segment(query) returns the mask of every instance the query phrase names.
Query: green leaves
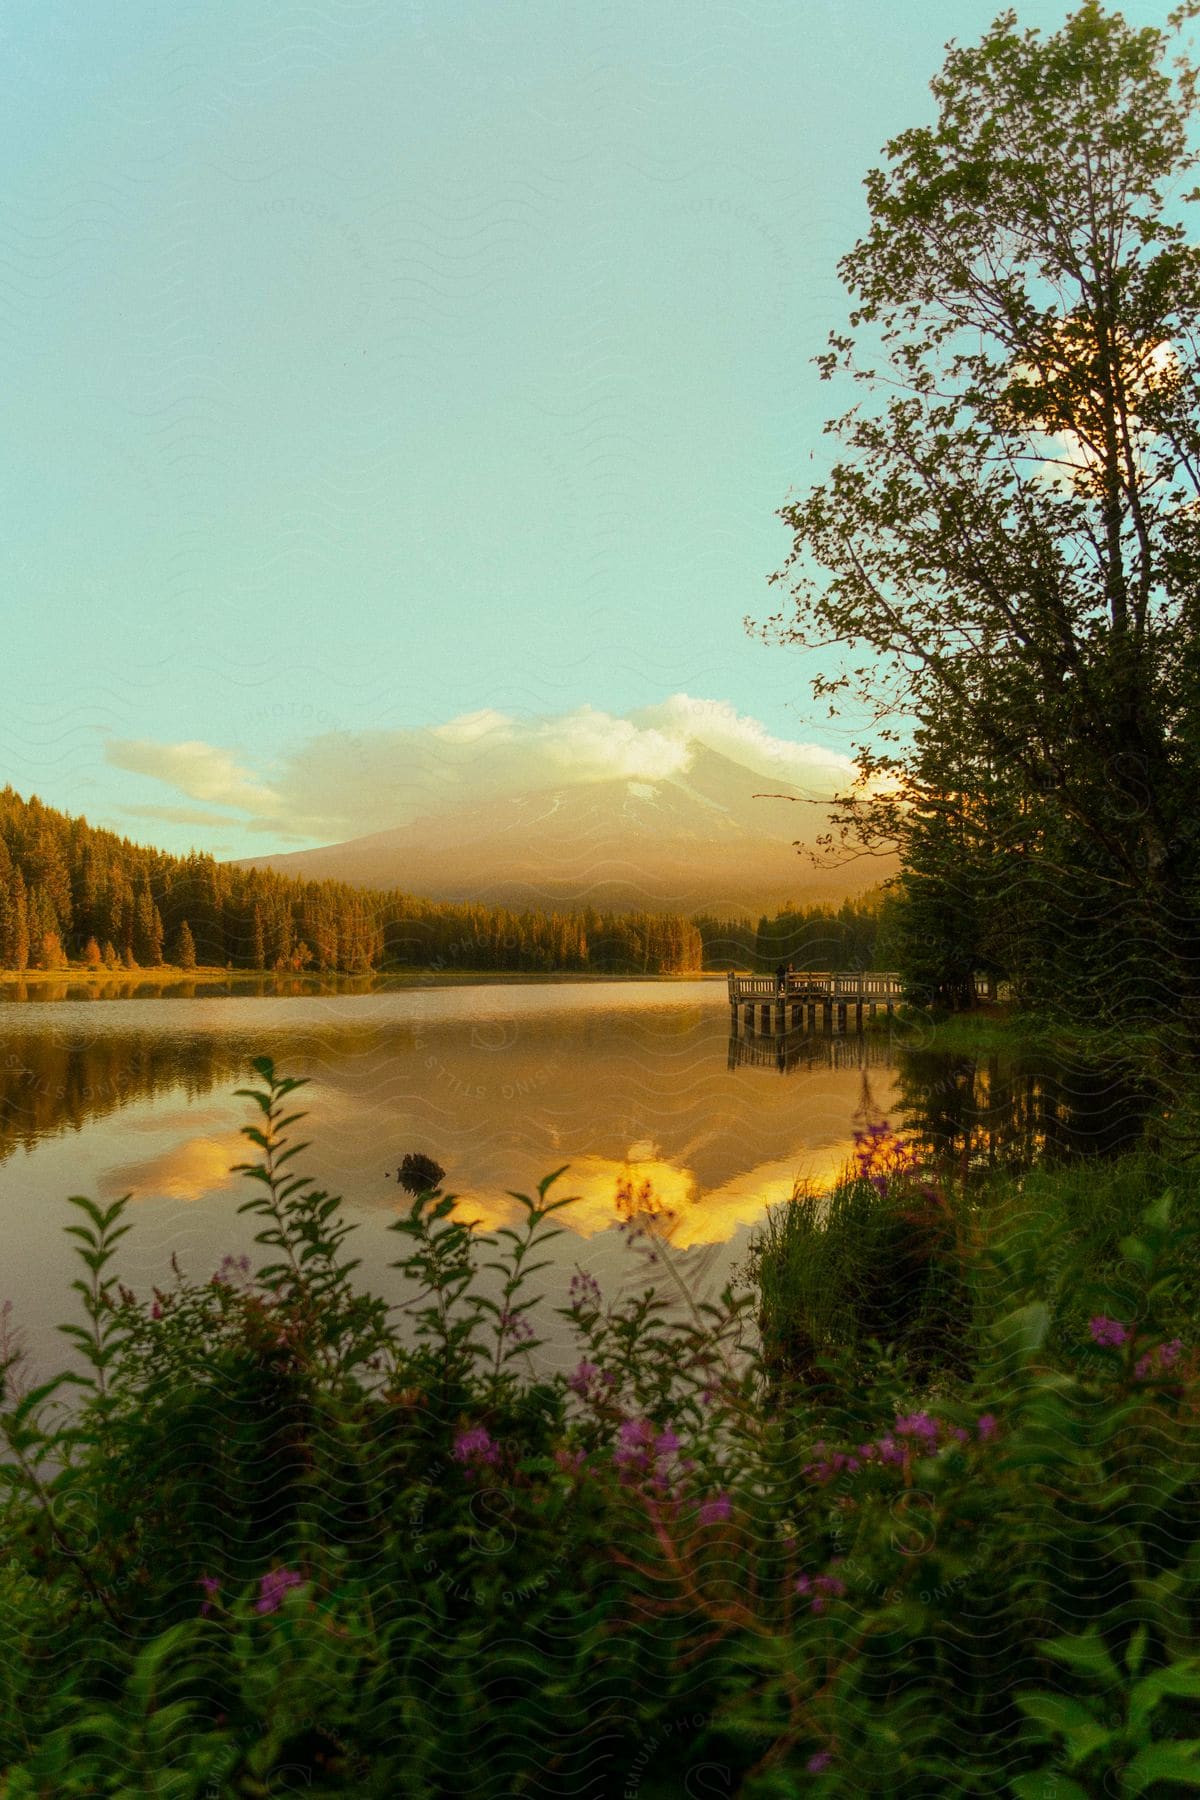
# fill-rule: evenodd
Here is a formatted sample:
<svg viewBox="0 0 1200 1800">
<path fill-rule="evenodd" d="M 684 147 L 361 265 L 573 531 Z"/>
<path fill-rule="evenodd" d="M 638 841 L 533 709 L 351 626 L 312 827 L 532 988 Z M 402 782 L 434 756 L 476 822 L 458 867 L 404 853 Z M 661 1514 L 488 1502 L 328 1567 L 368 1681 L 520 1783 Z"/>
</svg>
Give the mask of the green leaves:
<svg viewBox="0 0 1200 1800">
<path fill-rule="evenodd" d="M 65 1233 L 77 1241 L 77 1253 L 88 1274 L 88 1280 L 77 1279 L 70 1284 L 81 1299 L 88 1322 L 86 1327 L 67 1322 L 57 1329 L 70 1340 L 93 1371 L 92 1376 L 79 1378 L 82 1383 L 92 1388 L 99 1399 L 107 1401 L 110 1387 L 109 1370 L 118 1362 L 128 1335 L 111 1300 L 111 1281 L 104 1281 L 104 1272 L 114 1257 L 115 1247 L 131 1228 L 121 1221 L 131 1196 L 127 1195 L 103 1209 L 85 1196 L 69 1196 L 69 1203 L 79 1209 L 89 1223 L 64 1226 Z"/>
<path fill-rule="evenodd" d="M 1105 1686 L 1115 1687 L 1120 1684 L 1120 1675 L 1099 1632 L 1093 1631 L 1074 1637 L 1063 1637 L 1046 1643 L 1041 1646 L 1045 1654 L 1077 1674 Z"/>
<path fill-rule="evenodd" d="M 838 446 L 824 481 L 781 509 L 793 546 L 782 571 L 794 607 L 764 628 L 783 642 L 820 651 L 816 696 L 848 694 L 872 721 L 898 719 L 900 741 L 857 744 L 861 780 L 838 797 L 832 823 L 848 846 L 901 850 L 909 910 L 904 973 L 947 1005 L 968 1004 L 973 970 L 1007 973 L 1023 995 L 1087 1022 L 1170 1017 L 1172 1044 L 1143 1059 L 1140 1073 L 1159 1082 L 1186 1052 L 1192 975 L 1178 905 L 1200 875 L 1200 846 L 1191 825 L 1200 766 L 1200 691 L 1194 594 L 1200 563 L 1195 507 L 1200 429 L 1200 250 L 1172 198 L 1194 169 L 1195 67 L 1168 63 L 1166 35 L 1133 29 L 1118 13 L 1088 4 L 1051 33 L 1027 32 L 1006 12 L 978 44 L 952 46 L 935 84 L 936 122 L 897 134 L 867 181 L 870 229 L 840 262 L 852 330 L 833 333 L 819 372 L 845 380 L 847 408 L 827 425 Z"/>
<path fill-rule="evenodd" d="M 1049 1325 L 1049 1310 L 1044 1302 L 1034 1301 L 1016 1309 L 993 1326 L 991 1334 L 997 1358 L 1002 1370 L 1007 1371 L 1018 1368 L 1036 1356 L 1045 1343 Z"/>
<path fill-rule="evenodd" d="M 1139 1626 L 1131 1635 L 1123 1658 L 1126 1673 L 1122 1673 L 1098 1630 L 1053 1640 L 1040 1646 L 1045 1654 L 1094 1692 L 1077 1698 L 1055 1693 L 1020 1693 L 1016 1701 L 1034 1733 L 1060 1745 L 1067 1769 L 1088 1771 L 1096 1777 L 1117 1777 L 1119 1794 L 1137 1797 L 1159 1780 L 1186 1786 L 1200 1786 L 1200 1738 L 1185 1741 L 1174 1735 L 1155 1742 L 1157 1717 L 1164 1702 L 1181 1701 L 1192 1715 L 1200 1695 L 1200 1657 L 1169 1664 L 1138 1677 L 1149 1644 L 1146 1626 Z M 1033 1785 L 1017 1783 L 1013 1792 L 1032 1794 Z"/>
<path fill-rule="evenodd" d="M 525 1358 L 540 1347 L 566 1170 L 511 1198 L 512 1223 L 481 1233 L 438 1188 L 414 1198 L 394 1221 L 406 1304 L 389 1312 L 345 1255 L 340 1202 L 299 1174 L 294 1115 L 269 1064 L 250 1128 L 262 1141 L 246 1206 L 263 1245 L 263 1270 L 175 1283 L 142 1307 L 114 1283 L 108 1250 L 125 1228 L 121 1206 L 71 1208 L 82 1317 L 66 1334 L 85 1374 L 46 1382 L 0 1411 L 6 1456 L 0 1467 L 0 1757 L 13 1798 L 280 1792 L 283 1788 L 440 1800 L 450 1786 L 494 1800 L 541 1785 L 683 1789 L 693 1770 L 721 1766 L 731 1792 L 897 1793 L 990 1792 L 1010 1767 L 1014 1795 L 1156 1794 L 1195 1786 L 1200 1705 L 1200 1548 L 1192 1541 L 1200 1481 L 1190 1349 L 1162 1383 L 1134 1379 L 1144 1333 L 1103 1355 L 1077 1321 L 1092 1279 L 1130 1296 L 1126 1319 L 1144 1318 L 1173 1264 L 1186 1271 L 1194 1199 L 1181 1177 L 1173 1206 L 1124 1194 L 1118 1227 L 1096 1202 L 1096 1173 L 1080 1178 L 1104 1230 L 1070 1229 L 1057 1177 L 1031 1212 L 1010 1187 L 961 1220 L 997 1249 L 975 1257 L 963 1362 L 922 1376 L 891 1342 L 865 1335 L 813 1360 L 820 1391 L 793 1386 L 773 1405 L 755 1343 L 761 1291 L 699 1298 L 661 1278 L 661 1262 L 613 1301 L 581 1266 L 555 1319 L 568 1378 Z M 853 1297 L 879 1248 L 860 1208 L 839 1235 L 840 1293 Z M 304 1575 L 276 1608 L 258 1611 L 264 1573 Z M 815 1245 L 811 1215 L 796 1230 L 806 1255 Z"/>
</svg>

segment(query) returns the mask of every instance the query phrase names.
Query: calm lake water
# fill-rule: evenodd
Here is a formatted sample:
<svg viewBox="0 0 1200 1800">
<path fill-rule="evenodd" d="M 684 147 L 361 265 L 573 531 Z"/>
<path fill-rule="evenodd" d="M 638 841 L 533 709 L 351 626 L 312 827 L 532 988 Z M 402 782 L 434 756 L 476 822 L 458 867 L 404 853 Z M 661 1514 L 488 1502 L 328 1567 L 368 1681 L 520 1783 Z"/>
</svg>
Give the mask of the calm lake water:
<svg viewBox="0 0 1200 1800">
<path fill-rule="evenodd" d="M 251 1152 L 238 1133 L 251 1111 L 232 1091 L 251 1079 L 250 1058 L 269 1053 L 282 1072 L 307 1077 L 304 1170 L 343 1199 L 361 1228 L 354 1248 L 376 1290 L 400 1299 L 401 1281 L 388 1267 L 400 1250 L 385 1228 L 408 1203 L 394 1176 L 404 1153 L 421 1150 L 441 1163 L 466 1215 L 488 1228 L 513 1221 L 519 1210 L 510 1196 L 567 1163 L 558 1192 L 576 1194 L 541 1284 L 556 1300 L 575 1266 L 587 1268 L 610 1294 L 654 1277 L 619 1228 L 632 1212 L 652 1217 L 674 1268 L 696 1292 L 718 1290 L 745 1254 L 766 1207 L 789 1197 L 797 1180 L 828 1184 L 849 1157 L 855 1125 L 879 1117 L 907 1126 L 958 1163 L 1026 1162 L 1047 1145 L 1101 1147 L 1121 1140 L 1128 1116 L 1103 1084 L 1083 1075 L 1035 1068 L 1011 1057 L 947 1055 L 922 1031 L 790 1039 L 782 1055 L 774 1044 L 731 1041 L 723 981 L 432 988 L 283 997 L 195 992 L 194 997 L 35 997 L 0 1002 L 0 1210 L 5 1251 L 0 1296 L 11 1298 L 36 1364 L 60 1355 L 53 1324 L 72 1314 L 66 1195 L 134 1196 L 119 1267 L 137 1292 L 168 1280 L 172 1252 L 191 1276 L 206 1278 L 225 1255 L 251 1248 L 252 1225 L 235 1210 L 250 1189 L 229 1167 Z"/>
</svg>

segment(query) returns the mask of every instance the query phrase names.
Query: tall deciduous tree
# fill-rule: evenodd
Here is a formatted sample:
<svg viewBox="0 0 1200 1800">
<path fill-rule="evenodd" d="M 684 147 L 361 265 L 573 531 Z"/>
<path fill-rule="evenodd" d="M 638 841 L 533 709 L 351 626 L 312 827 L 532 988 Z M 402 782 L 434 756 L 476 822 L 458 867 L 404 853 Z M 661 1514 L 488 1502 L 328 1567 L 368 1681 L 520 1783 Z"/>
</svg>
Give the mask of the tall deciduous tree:
<svg viewBox="0 0 1200 1800">
<path fill-rule="evenodd" d="M 997 947 L 982 940 L 1004 915 L 1033 931 L 1065 908 L 1080 929 L 1068 934 L 1076 1004 L 1147 999 L 1146 981 L 1196 1007 L 1200 990 L 1196 896 L 1200 857 L 1200 254 L 1184 227 L 1197 75 L 1157 29 L 1136 30 L 1089 0 L 1051 37 L 1020 30 L 1009 12 L 972 48 L 951 47 L 933 89 L 938 119 L 893 139 L 867 183 L 871 228 L 840 265 L 853 302 L 848 334 L 834 334 L 821 373 L 858 383 L 853 407 L 829 426 L 845 452 L 825 482 L 783 510 L 795 544 L 781 575 L 795 601 L 765 627 L 792 643 L 846 653 L 815 684 L 818 694 L 867 706 L 872 723 L 861 757 L 865 780 L 836 813 L 841 830 L 869 846 L 898 840 L 927 903 L 939 864 L 959 870 L 980 941 L 951 943 L 952 981 Z M 1029 982 L 1044 989 L 1052 973 L 1030 955 Z M 1020 958 L 1029 940 L 1010 932 L 1005 954 Z M 1192 3 L 1171 18 L 1175 29 L 1198 10 Z"/>
</svg>

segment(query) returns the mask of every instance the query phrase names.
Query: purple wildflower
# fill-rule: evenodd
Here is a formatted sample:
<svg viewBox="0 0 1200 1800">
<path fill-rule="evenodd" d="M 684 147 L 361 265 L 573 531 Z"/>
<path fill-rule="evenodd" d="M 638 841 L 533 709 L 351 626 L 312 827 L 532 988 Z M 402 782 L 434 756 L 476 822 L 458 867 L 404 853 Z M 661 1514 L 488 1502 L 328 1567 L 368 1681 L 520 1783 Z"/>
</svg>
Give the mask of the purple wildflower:
<svg viewBox="0 0 1200 1800">
<path fill-rule="evenodd" d="M 205 1593 L 205 1598 L 200 1607 L 200 1616 L 204 1617 L 209 1615 L 220 1591 L 220 1580 L 214 1577 L 202 1576 L 199 1583 Z"/>
<path fill-rule="evenodd" d="M 897 1415 L 894 1428 L 897 1436 L 917 1438 L 926 1449 L 936 1446 L 939 1430 L 938 1421 L 926 1412 L 919 1411 L 911 1415 Z"/>
<path fill-rule="evenodd" d="M 819 1462 L 806 1466 L 803 1472 L 822 1485 L 827 1483 L 841 1473 L 857 1474 L 863 1464 L 860 1457 L 842 1452 L 834 1452 Z M 823 1451 L 822 1444 L 816 1447 Z M 868 1453 L 872 1447 L 867 1446 Z"/>
<path fill-rule="evenodd" d="M 246 1254 L 236 1257 L 228 1253 L 222 1259 L 220 1267 L 213 1275 L 212 1282 L 220 1286 L 233 1286 L 236 1279 L 249 1277 L 250 1259 Z"/>
<path fill-rule="evenodd" d="M 994 1415 L 990 1413 L 984 1413 L 977 1419 L 976 1428 L 979 1439 L 986 1442 L 993 1438 L 997 1429 L 997 1421 Z"/>
<path fill-rule="evenodd" d="M 621 1470 L 646 1469 L 650 1468 L 652 1447 L 655 1440 L 654 1428 L 647 1419 L 625 1419 L 618 1430 L 618 1441 L 613 1453 L 613 1462 Z"/>
<path fill-rule="evenodd" d="M 845 1596 L 846 1586 L 839 1576 L 829 1574 L 810 1576 L 803 1573 L 796 1578 L 795 1589 L 797 1593 L 809 1599 L 810 1609 L 816 1616 L 824 1613 L 829 1599 Z"/>
<path fill-rule="evenodd" d="M 858 1178 L 867 1180 L 881 1196 L 887 1193 L 890 1180 L 896 1176 L 910 1176 L 919 1168 L 919 1158 L 913 1144 L 894 1134 L 887 1122 L 877 1121 L 854 1133 L 854 1173 Z"/>
<path fill-rule="evenodd" d="M 484 1426 L 474 1426 L 459 1431 L 455 1436 L 452 1453 L 455 1459 L 465 1465 L 495 1464 L 499 1457 L 499 1448 Z"/>
<path fill-rule="evenodd" d="M 602 1304 L 602 1295 L 598 1282 L 590 1274 L 580 1271 L 572 1277 L 569 1286 L 569 1304 L 573 1311 L 599 1311 Z"/>
<path fill-rule="evenodd" d="M 809 1758 L 806 1764 L 806 1772 L 813 1774 L 822 1773 L 830 1767 L 833 1760 L 832 1753 L 828 1751 L 821 1751 Z"/>
<path fill-rule="evenodd" d="M 699 1510 L 699 1522 L 704 1525 L 727 1521 L 731 1517 L 732 1503 L 729 1493 L 723 1490 L 715 1496 L 703 1502 Z"/>
<path fill-rule="evenodd" d="M 1121 1321 L 1106 1315 L 1098 1315 L 1089 1320 L 1089 1330 L 1093 1340 L 1098 1346 L 1117 1348 L 1125 1344 L 1129 1337 L 1129 1330 Z"/>
<path fill-rule="evenodd" d="M 269 1572 L 261 1578 L 259 1596 L 255 1603 L 255 1611 L 260 1614 L 269 1614 L 277 1611 L 288 1591 L 302 1585 L 305 1578 L 299 1573 L 283 1567 Z"/>
<path fill-rule="evenodd" d="M 150 1311 L 151 1318 L 159 1321 L 162 1317 L 163 1310 L 160 1302 L 156 1299 L 152 1304 Z"/>
<path fill-rule="evenodd" d="M 500 1312 L 498 1321 L 501 1332 L 510 1336 L 517 1342 L 526 1341 L 534 1337 L 534 1326 L 520 1313 L 505 1309 Z"/>
<path fill-rule="evenodd" d="M 566 1385 L 581 1398 L 587 1398 L 591 1382 L 600 1374 L 598 1366 L 585 1359 L 580 1361 L 573 1373 L 566 1380 Z"/>
<path fill-rule="evenodd" d="M 613 1453 L 614 1465 L 626 1476 L 639 1473 L 648 1477 L 663 1491 L 667 1486 L 669 1465 L 676 1459 L 681 1443 L 677 1433 L 668 1426 L 659 1433 L 650 1419 L 625 1419 L 618 1430 L 618 1441 Z M 677 1467 L 674 1475 L 682 1473 Z"/>
<path fill-rule="evenodd" d="M 1136 1364 L 1134 1373 L 1137 1379 L 1146 1379 L 1173 1366 L 1183 1351 L 1182 1339 L 1176 1338 L 1156 1347 L 1143 1355 Z"/>
</svg>

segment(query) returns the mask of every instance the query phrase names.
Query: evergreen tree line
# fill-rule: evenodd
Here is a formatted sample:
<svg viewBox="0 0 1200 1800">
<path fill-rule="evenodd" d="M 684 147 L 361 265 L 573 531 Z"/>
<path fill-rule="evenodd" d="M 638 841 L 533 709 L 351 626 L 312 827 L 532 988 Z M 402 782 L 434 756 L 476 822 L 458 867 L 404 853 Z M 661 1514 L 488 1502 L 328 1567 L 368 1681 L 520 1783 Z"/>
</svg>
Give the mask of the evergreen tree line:
<svg viewBox="0 0 1200 1800">
<path fill-rule="evenodd" d="M 877 887 L 836 907 L 828 905 L 791 906 L 758 920 L 718 918 L 704 914 L 695 920 L 703 943 L 704 967 L 748 969 L 761 973 L 773 972 L 780 963 L 793 964 L 799 971 L 890 967 L 887 956 L 893 934 L 888 927 L 892 908 L 883 888 Z"/>
<path fill-rule="evenodd" d="M 643 914 L 518 912 L 484 905 L 439 903 L 395 891 L 371 892 L 338 882 L 299 880 L 273 871 L 237 868 L 197 852 L 181 857 L 136 844 L 19 795 L 9 786 L 0 793 L 0 968 L 61 969 L 73 958 L 96 967 L 152 968 L 165 964 L 297 971 L 307 968 L 353 972 L 402 966 L 510 970 L 562 970 L 665 973 L 701 968 L 702 938 L 695 925 L 680 917 Z"/>
</svg>

